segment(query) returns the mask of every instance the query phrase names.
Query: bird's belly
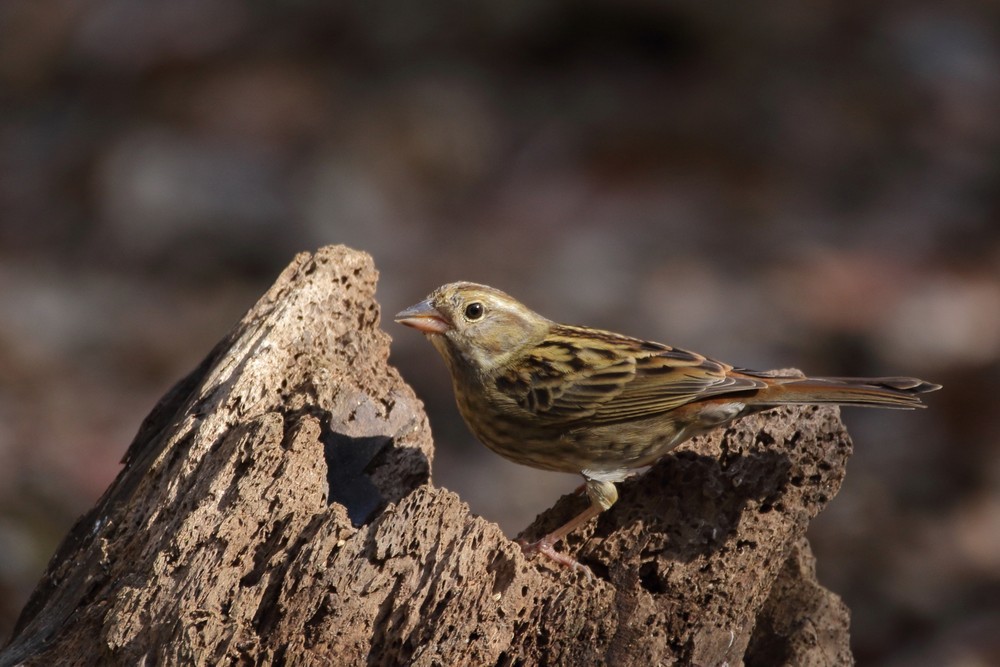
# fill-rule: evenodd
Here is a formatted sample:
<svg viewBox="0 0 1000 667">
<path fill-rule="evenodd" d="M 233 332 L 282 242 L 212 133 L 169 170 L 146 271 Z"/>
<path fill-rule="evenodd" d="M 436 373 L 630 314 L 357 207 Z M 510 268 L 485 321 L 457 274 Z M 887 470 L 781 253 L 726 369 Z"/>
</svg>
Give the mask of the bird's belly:
<svg viewBox="0 0 1000 667">
<path fill-rule="evenodd" d="M 590 470 L 639 468 L 652 464 L 691 436 L 670 419 L 662 418 L 585 428 L 578 433 L 571 434 L 577 445 L 588 453 L 590 461 L 585 468 Z"/>
<path fill-rule="evenodd" d="M 496 415 L 489 419 L 466 419 L 471 430 L 488 448 L 511 461 L 540 469 L 578 473 L 585 470 L 618 470 L 644 467 L 656 461 L 691 435 L 670 420 L 647 420 L 617 424 L 594 426 L 571 424 L 563 426 L 541 427 L 508 417 Z"/>
</svg>

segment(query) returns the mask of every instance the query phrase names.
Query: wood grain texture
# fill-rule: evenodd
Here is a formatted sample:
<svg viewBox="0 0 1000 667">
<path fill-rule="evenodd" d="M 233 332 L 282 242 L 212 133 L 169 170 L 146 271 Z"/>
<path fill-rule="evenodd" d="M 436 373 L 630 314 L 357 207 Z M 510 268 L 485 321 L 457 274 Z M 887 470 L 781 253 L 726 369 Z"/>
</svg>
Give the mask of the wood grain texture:
<svg viewBox="0 0 1000 667">
<path fill-rule="evenodd" d="M 564 544 L 597 573 L 593 581 L 540 560 L 527 560 L 496 525 L 472 515 L 456 495 L 428 483 L 433 444 L 423 407 L 388 362 L 388 337 L 379 327 L 375 269 L 368 256 L 341 246 L 300 255 L 203 363 L 164 397 L 143 424 L 126 456 L 123 469 L 96 507 L 80 519 L 53 558 L 0 657 L 0 665 L 97 664 L 515 665 L 556 664 L 836 665 L 850 663 L 847 609 L 816 582 L 804 529 L 838 491 L 852 446 L 834 408 L 786 408 L 758 415 L 682 447 L 641 477 L 622 483 L 619 503 Z M 586 498 L 567 495 L 526 530 L 538 536 L 585 506 Z"/>
</svg>

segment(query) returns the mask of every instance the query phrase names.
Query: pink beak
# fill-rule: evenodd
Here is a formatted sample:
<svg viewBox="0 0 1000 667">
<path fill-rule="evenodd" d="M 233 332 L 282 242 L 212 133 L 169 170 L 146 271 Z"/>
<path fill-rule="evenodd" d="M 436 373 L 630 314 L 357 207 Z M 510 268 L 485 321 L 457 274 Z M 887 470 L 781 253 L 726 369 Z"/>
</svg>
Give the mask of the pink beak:
<svg viewBox="0 0 1000 667">
<path fill-rule="evenodd" d="M 394 318 L 396 322 L 413 328 L 426 334 L 443 334 L 452 329 L 451 325 L 437 309 L 432 306 L 429 298 L 400 312 Z"/>
</svg>

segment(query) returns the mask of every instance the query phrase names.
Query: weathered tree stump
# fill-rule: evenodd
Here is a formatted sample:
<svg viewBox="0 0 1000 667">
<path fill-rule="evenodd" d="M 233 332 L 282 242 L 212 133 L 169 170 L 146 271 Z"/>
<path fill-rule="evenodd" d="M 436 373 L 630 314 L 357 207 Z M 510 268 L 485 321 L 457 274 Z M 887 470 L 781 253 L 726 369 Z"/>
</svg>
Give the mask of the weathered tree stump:
<svg viewBox="0 0 1000 667">
<path fill-rule="evenodd" d="M 97 505 L 76 524 L 50 563 L 0 657 L 0 664 L 228 664 L 232 663 L 478 665 L 555 664 L 837 665 L 850 663 L 847 610 L 837 597 L 817 584 L 804 531 L 840 486 L 851 444 L 834 408 L 787 408 L 744 419 L 724 432 L 689 443 L 639 478 L 622 484 L 620 502 L 564 544 L 596 572 L 593 581 L 541 560 L 527 560 L 496 525 L 473 515 L 455 494 L 429 484 L 432 439 L 421 403 L 387 363 L 389 337 L 380 330 L 374 268 L 367 254 L 330 246 L 298 258 L 202 364 L 168 393 L 145 421 L 125 457 L 124 468 Z M 566 496 L 526 531 L 535 536 L 558 524 L 587 504 L 584 497 Z"/>
</svg>

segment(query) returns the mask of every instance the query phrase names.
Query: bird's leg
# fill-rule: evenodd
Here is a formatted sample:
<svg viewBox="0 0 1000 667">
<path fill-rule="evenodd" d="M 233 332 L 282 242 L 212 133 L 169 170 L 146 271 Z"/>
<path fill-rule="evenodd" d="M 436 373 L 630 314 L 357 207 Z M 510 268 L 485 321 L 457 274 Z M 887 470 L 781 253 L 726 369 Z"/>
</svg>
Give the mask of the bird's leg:
<svg viewBox="0 0 1000 667">
<path fill-rule="evenodd" d="M 523 553 L 528 556 L 539 553 L 560 564 L 575 569 L 582 569 L 590 578 L 591 574 L 589 569 L 570 556 L 557 552 L 554 546 L 574 530 L 609 508 L 618 500 L 618 492 L 613 482 L 587 479 L 585 486 L 591 502 L 589 507 L 555 530 L 547 534 L 537 541 L 529 544 L 519 539 L 518 543 L 522 548 Z"/>
</svg>

